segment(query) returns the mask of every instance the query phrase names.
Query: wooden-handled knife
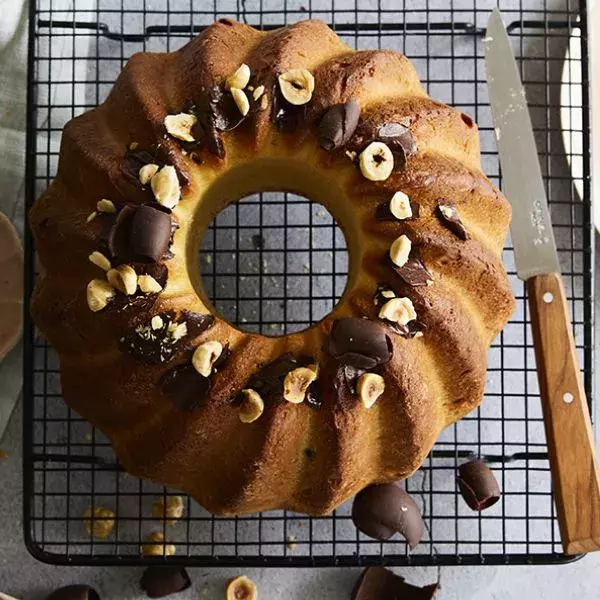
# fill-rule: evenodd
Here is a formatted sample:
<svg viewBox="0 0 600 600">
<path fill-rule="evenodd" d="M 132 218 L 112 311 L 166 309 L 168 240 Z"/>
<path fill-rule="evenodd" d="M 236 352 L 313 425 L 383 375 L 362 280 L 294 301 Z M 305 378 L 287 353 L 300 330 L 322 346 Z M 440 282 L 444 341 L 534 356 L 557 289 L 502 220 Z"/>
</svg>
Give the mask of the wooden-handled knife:
<svg viewBox="0 0 600 600">
<path fill-rule="evenodd" d="M 496 8 L 490 17 L 484 42 L 486 67 L 490 99 L 503 178 L 503 190 L 513 208 L 511 231 L 518 276 L 525 281 L 528 293 L 537 369 L 558 518 L 563 548 L 566 554 L 583 553 L 600 549 L 600 470 L 596 454 L 589 411 L 575 350 L 574 340 L 542 176 L 528 107 L 518 69 L 500 13 Z"/>
</svg>

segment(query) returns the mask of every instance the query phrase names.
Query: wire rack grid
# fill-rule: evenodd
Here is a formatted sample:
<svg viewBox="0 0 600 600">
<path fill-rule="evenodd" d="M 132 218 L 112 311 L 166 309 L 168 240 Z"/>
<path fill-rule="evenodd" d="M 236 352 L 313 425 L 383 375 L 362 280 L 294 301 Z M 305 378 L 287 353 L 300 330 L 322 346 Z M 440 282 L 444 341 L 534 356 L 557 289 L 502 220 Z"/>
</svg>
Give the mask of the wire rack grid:
<svg viewBox="0 0 600 600">
<path fill-rule="evenodd" d="M 401 539 L 380 543 L 359 534 L 352 524 L 348 504 L 323 519 L 280 511 L 235 518 L 215 518 L 186 497 L 184 518 L 170 527 L 152 517 L 153 500 L 177 493 L 127 475 L 116 462 L 107 440 L 67 407 L 61 399 L 58 360 L 28 318 L 26 323 L 24 451 L 25 535 L 29 550 L 42 561 L 65 564 L 139 564 L 164 561 L 198 565 L 243 565 L 274 566 L 500 564 L 564 562 L 555 515 L 524 285 L 516 278 L 510 241 L 504 253 L 518 303 L 516 314 L 490 350 L 487 392 L 482 407 L 444 432 L 425 464 L 405 485 L 421 505 L 426 527 L 425 538 L 412 552 Z M 39 0 L 31 3 L 29 70 L 28 203 L 32 204 L 56 172 L 61 129 L 68 120 L 102 102 L 127 58 L 137 51 L 175 50 L 217 18 L 232 17 L 266 29 L 312 17 L 326 20 L 352 48 L 395 48 L 411 58 L 431 95 L 473 116 L 480 126 L 483 168 L 495 183 L 501 183 L 484 73 L 482 36 L 493 2 L 489 0 L 312 0 L 180 1 L 156 0 Z M 526 86 L 573 320 L 576 343 L 589 399 L 592 395 L 593 305 L 586 16 L 585 5 L 571 0 L 504 0 L 500 2 Z M 320 206 L 292 194 L 270 192 L 242 199 L 219 214 L 203 240 L 203 282 L 216 307 L 239 326 L 276 335 L 306 327 L 328 312 L 344 290 L 347 256 L 344 237 L 329 214 Z M 457 464 L 473 456 L 483 456 L 496 472 L 503 490 L 502 501 L 482 514 L 471 513 L 458 496 L 455 475 Z M 83 524 L 83 511 L 89 506 L 109 506 L 116 514 L 114 531 L 107 539 L 89 538 Z M 141 558 L 140 543 L 146 533 L 159 529 L 178 548 L 176 557 Z M 27 239 L 27 292 L 31 291 L 36 276 L 35 251 Z M 562 72 L 579 74 L 582 84 L 567 89 L 560 100 Z M 581 167 L 574 175 L 584 193 L 578 198 L 566 156 Z M 570 129 L 562 133 L 560 114 L 570 110 Z M 572 39 L 579 53 L 564 54 Z"/>
</svg>

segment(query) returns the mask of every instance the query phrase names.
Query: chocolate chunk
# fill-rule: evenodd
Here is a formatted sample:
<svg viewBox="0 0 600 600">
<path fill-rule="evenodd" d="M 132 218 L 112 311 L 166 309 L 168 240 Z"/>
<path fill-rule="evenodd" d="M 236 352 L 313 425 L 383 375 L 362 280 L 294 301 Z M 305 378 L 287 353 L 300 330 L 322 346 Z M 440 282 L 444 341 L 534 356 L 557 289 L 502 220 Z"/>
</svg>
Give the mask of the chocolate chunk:
<svg viewBox="0 0 600 600">
<path fill-rule="evenodd" d="M 423 587 L 414 586 L 406 582 L 403 577 L 395 574 L 389 570 L 382 567 L 369 567 L 363 571 L 352 593 L 352 600 L 432 600 L 440 586 L 436 583 Z"/>
<path fill-rule="evenodd" d="M 108 247 L 112 258 L 116 260 L 120 260 L 127 262 L 133 258 L 131 249 L 129 245 L 131 227 L 136 209 L 136 205 L 125 205 L 119 212 L 111 227 L 108 237 Z"/>
<path fill-rule="evenodd" d="M 141 259 L 145 259 L 157 262 L 168 249 L 171 237 L 171 219 L 169 215 L 148 205 L 143 205 L 138 207 L 134 212 L 129 233 L 129 245 L 134 254 Z"/>
<path fill-rule="evenodd" d="M 224 132 L 230 131 L 237 127 L 245 118 L 241 113 L 231 93 L 218 86 L 214 86 L 209 92 L 208 98 L 212 117 L 212 121 L 217 130 Z"/>
<path fill-rule="evenodd" d="M 209 152 L 220 158 L 224 158 L 225 154 L 225 150 L 221 135 L 213 122 L 211 113 L 205 113 L 201 115 L 198 115 L 198 119 L 191 132 L 195 140 L 196 140 L 191 147 L 196 148 L 207 148 Z M 199 159 L 196 154 L 196 158 L 193 158 L 194 162 L 198 162 Z"/>
<path fill-rule="evenodd" d="M 447 227 L 451 231 L 458 237 L 463 240 L 469 239 L 469 235 L 460 217 L 455 204 L 444 199 L 439 199 L 436 213 L 443 225 Z"/>
<path fill-rule="evenodd" d="M 183 364 L 175 367 L 166 372 L 161 379 L 160 385 L 163 392 L 170 397 L 173 402 L 178 409 L 185 412 L 191 412 L 198 409 L 203 405 L 210 390 L 211 384 L 210 379 L 199 374 L 192 364 Z"/>
<path fill-rule="evenodd" d="M 142 576 L 140 582 L 140 586 L 146 593 L 149 598 L 160 598 L 188 589 L 191 585 L 190 577 L 184 567 L 174 566 L 154 566 L 146 568 Z"/>
<path fill-rule="evenodd" d="M 415 547 L 421 539 L 424 527 L 419 508 L 411 496 L 401 488 L 394 484 L 371 485 L 364 489 L 355 497 L 352 509 L 352 518 L 355 526 L 368 536 L 380 540 L 387 540 L 396 533 L 402 533 L 411 548 Z"/>
<path fill-rule="evenodd" d="M 89 586 L 85 585 L 72 585 L 60 588 L 51 593 L 47 598 L 47 600 L 101 600 L 98 592 Z"/>
<path fill-rule="evenodd" d="M 387 363 L 392 357 L 392 346 L 391 341 L 379 324 L 371 320 L 353 317 L 343 317 L 335 321 L 333 325 L 327 341 L 327 351 L 333 358 L 342 363 L 354 366 L 360 369 L 369 370 L 378 365 Z"/>
<path fill-rule="evenodd" d="M 306 121 L 306 105 L 292 105 L 284 98 L 278 84 L 273 84 L 271 91 L 271 98 L 273 98 L 273 110 L 272 117 L 277 129 L 283 133 L 293 133 L 302 123 Z"/>
<path fill-rule="evenodd" d="M 501 498 L 501 493 L 499 484 L 490 468 L 481 460 L 473 460 L 459 466 L 457 479 L 460 491 L 462 496 L 470 508 L 475 511 L 481 511 L 495 504 Z"/>
<path fill-rule="evenodd" d="M 335 105 L 328 109 L 319 122 L 317 129 L 317 134 L 320 146 L 324 149 L 330 151 L 345 145 L 354 133 L 358 124 L 360 113 L 360 106 L 354 98 L 350 98 L 346 103 Z"/>
<path fill-rule="evenodd" d="M 133 150 L 128 150 L 122 159 L 120 167 L 122 173 L 129 182 L 136 186 L 141 186 L 141 183 L 139 179 L 139 171 L 144 165 L 153 163 L 156 164 L 158 163 L 156 156 L 148 150 L 142 149 L 137 149 Z"/>
<path fill-rule="evenodd" d="M 191 311 L 183 310 L 178 320 L 179 321 L 185 321 L 187 328 L 187 339 L 185 337 L 186 347 L 191 347 L 193 344 L 193 339 L 208 329 L 214 322 L 214 318 L 212 314 L 196 313 Z"/>
<path fill-rule="evenodd" d="M 335 395 L 337 404 L 344 409 L 350 409 L 356 402 L 356 387 L 357 379 L 366 371 L 349 364 L 340 364 L 335 373 L 333 385 L 334 385 Z"/>
<path fill-rule="evenodd" d="M 400 152 L 406 157 L 414 155 L 417 151 L 417 147 L 409 128 L 400 123 L 389 122 L 380 125 L 377 131 L 377 139 L 383 142 L 394 152 Z"/>
<path fill-rule="evenodd" d="M 382 221 L 391 221 L 398 222 L 398 218 L 393 215 L 390 209 L 389 200 L 379 204 L 376 209 L 375 216 L 376 219 Z M 415 202 L 410 202 L 412 212 L 412 216 L 403 221 L 407 221 L 415 219 L 420 216 L 420 205 Z"/>
<path fill-rule="evenodd" d="M 403 280 L 407 284 L 412 287 L 417 287 L 430 285 L 433 281 L 431 275 L 422 262 L 418 257 L 410 257 L 407 261 L 401 268 L 390 261 L 394 270 Z"/>
</svg>

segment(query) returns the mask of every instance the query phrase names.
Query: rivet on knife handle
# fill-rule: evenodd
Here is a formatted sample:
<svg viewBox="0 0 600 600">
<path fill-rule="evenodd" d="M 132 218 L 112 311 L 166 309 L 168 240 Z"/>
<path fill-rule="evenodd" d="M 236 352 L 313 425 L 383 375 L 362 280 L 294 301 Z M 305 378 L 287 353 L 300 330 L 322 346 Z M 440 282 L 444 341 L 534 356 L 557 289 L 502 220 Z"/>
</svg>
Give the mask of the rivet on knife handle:
<svg viewBox="0 0 600 600">
<path fill-rule="evenodd" d="M 592 427 L 585 392 L 577 359 L 563 284 L 559 274 L 552 273 L 533 277 L 527 281 L 537 367 L 549 455 L 553 477 L 553 483 L 563 549 L 566 554 L 578 554 L 600 549 L 600 470 L 596 454 Z"/>
</svg>

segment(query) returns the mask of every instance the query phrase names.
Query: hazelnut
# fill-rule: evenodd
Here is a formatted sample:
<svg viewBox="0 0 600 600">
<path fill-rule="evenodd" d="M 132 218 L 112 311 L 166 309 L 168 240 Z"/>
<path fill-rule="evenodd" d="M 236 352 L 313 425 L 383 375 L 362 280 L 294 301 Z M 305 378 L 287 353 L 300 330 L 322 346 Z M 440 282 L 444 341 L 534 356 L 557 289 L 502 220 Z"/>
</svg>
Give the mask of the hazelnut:
<svg viewBox="0 0 600 600">
<path fill-rule="evenodd" d="M 174 115 L 167 115 L 164 120 L 164 124 L 167 131 L 171 136 L 186 142 L 195 142 L 194 138 L 191 134 L 191 131 L 197 120 L 195 116 L 187 113 L 181 113 Z"/>
<path fill-rule="evenodd" d="M 286 376 L 284 382 L 284 399 L 292 403 L 300 403 L 304 401 L 307 389 L 312 382 L 316 380 L 317 376 L 317 365 L 312 365 L 309 367 L 299 367 L 289 372 Z"/>
<path fill-rule="evenodd" d="M 107 281 L 99 279 L 94 279 L 88 283 L 87 290 L 87 299 L 88 307 L 94 312 L 98 312 L 107 306 L 107 304 L 113 300 L 115 296 L 115 290 Z"/>
<path fill-rule="evenodd" d="M 84 525 L 87 532 L 91 537 L 99 539 L 104 539 L 108 537 L 113 529 L 114 525 L 115 514 L 111 509 L 100 506 L 91 507 L 90 505 L 83 513 Z"/>
<path fill-rule="evenodd" d="M 213 365 L 222 353 L 223 347 L 221 343 L 217 341 L 209 341 L 198 346 L 194 352 L 192 359 L 192 363 L 197 372 L 205 377 L 209 377 L 211 373 Z"/>
<path fill-rule="evenodd" d="M 261 85 L 259 86 L 253 90 L 252 95 L 254 101 L 257 101 L 263 94 L 265 90 L 265 85 Z"/>
<path fill-rule="evenodd" d="M 260 395 L 254 389 L 243 389 L 242 392 L 243 399 L 239 411 L 239 418 L 242 423 L 251 423 L 258 419 L 264 411 L 264 402 Z"/>
<path fill-rule="evenodd" d="M 255 583 L 246 576 L 239 576 L 229 582 L 226 589 L 226 600 L 256 600 L 258 597 Z"/>
<path fill-rule="evenodd" d="M 134 295 L 137 289 L 138 278 L 134 269 L 130 265 L 123 264 L 108 271 L 107 276 L 108 282 L 119 291 L 128 295 Z"/>
<path fill-rule="evenodd" d="M 97 204 L 97 211 L 105 213 L 116 213 L 116 207 L 114 203 L 110 200 L 106 199 L 101 199 Z"/>
<path fill-rule="evenodd" d="M 315 84 L 313 75 L 307 69 L 293 69 L 279 75 L 278 79 L 281 92 L 284 98 L 292 105 L 302 105 L 308 103 L 311 99 Z"/>
<path fill-rule="evenodd" d="M 186 322 L 176 323 L 177 322 L 172 322 L 168 325 L 167 332 L 175 342 L 183 338 L 187 333 L 187 326 Z"/>
<path fill-rule="evenodd" d="M 155 518 L 164 520 L 167 524 L 172 525 L 182 518 L 184 511 L 184 503 L 181 496 L 169 496 L 166 498 L 159 498 L 155 500 L 153 504 L 152 513 Z"/>
<path fill-rule="evenodd" d="M 371 408 L 379 397 L 382 395 L 385 389 L 385 383 L 383 377 L 374 373 L 365 373 L 360 376 L 357 382 L 357 392 L 361 401 L 365 408 Z"/>
<path fill-rule="evenodd" d="M 145 556 L 170 556 L 176 554 L 176 549 L 174 545 L 165 542 L 163 532 L 152 532 L 145 537 L 145 542 L 142 547 L 142 554 Z"/>
<path fill-rule="evenodd" d="M 360 169 L 364 177 L 372 181 L 381 181 L 385 180 L 391 175 L 394 164 L 393 154 L 387 145 L 381 142 L 371 142 L 361 153 L 359 157 L 359 163 Z"/>
<path fill-rule="evenodd" d="M 155 315 L 151 320 L 151 329 L 156 330 L 160 329 L 164 326 L 164 322 L 161 316 L 159 315 Z"/>
<path fill-rule="evenodd" d="M 151 293 L 158 293 L 162 291 L 161 285 L 157 282 L 155 278 L 150 275 L 145 275 L 138 276 L 138 284 L 141 291 L 146 294 Z"/>
<path fill-rule="evenodd" d="M 404 266 L 408 260 L 412 246 L 410 239 L 405 235 L 400 235 L 392 244 L 389 251 L 392 262 L 399 267 Z"/>
<path fill-rule="evenodd" d="M 400 220 L 411 218 L 413 216 L 412 209 L 408 195 L 401 191 L 397 191 L 392 197 L 390 201 L 389 208 L 393 216 Z"/>
<path fill-rule="evenodd" d="M 110 270 L 111 264 L 109 260 L 105 255 L 98 251 L 94 251 L 88 257 L 90 262 L 99 267 L 105 271 Z"/>
<path fill-rule="evenodd" d="M 177 205 L 181 196 L 181 192 L 177 175 L 175 168 L 171 165 L 167 165 L 162 167 L 151 179 L 151 187 L 156 200 L 160 204 L 171 209 Z"/>
<path fill-rule="evenodd" d="M 86 222 L 89 223 L 94 220 L 97 216 L 97 211 L 92 211 L 94 212 L 90 213 L 86 219 Z"/>
<path fill-rule="evenodd" d="M 248 98 L 245 92 L 238 88 L 231 88 L 230 91 L 237 106 L 241 114 L 245 117 L 248 113 L 250 108 Z"/>
<path fill-rule="evenodd" d="M 242 90 L 248 85 L 250 78 L 251 74 L 251 70 L 247 64 L 244 63 L 239 66 L 237 70 L 226 79 L 226 88 L 228 89 L 237 88 Z"/>
<path fill-rule="evenodd" d="M 394 298 L 386 302 L 381 308 L 379 312 L 379 317 L 401 325 L 406 325 L 417 317 L 412 301 L 408 298 L 404 297 L 402 298 Z"/>
<path fill-rule="evenodd" d="M 159 169 L 158 165 L 153 163 L 149 163 L 141 167 L 139 171 L 139 180 L 142 185 L 147 185 L 151 180 L 153 176 L 157 173 Z"/>
</svg>

